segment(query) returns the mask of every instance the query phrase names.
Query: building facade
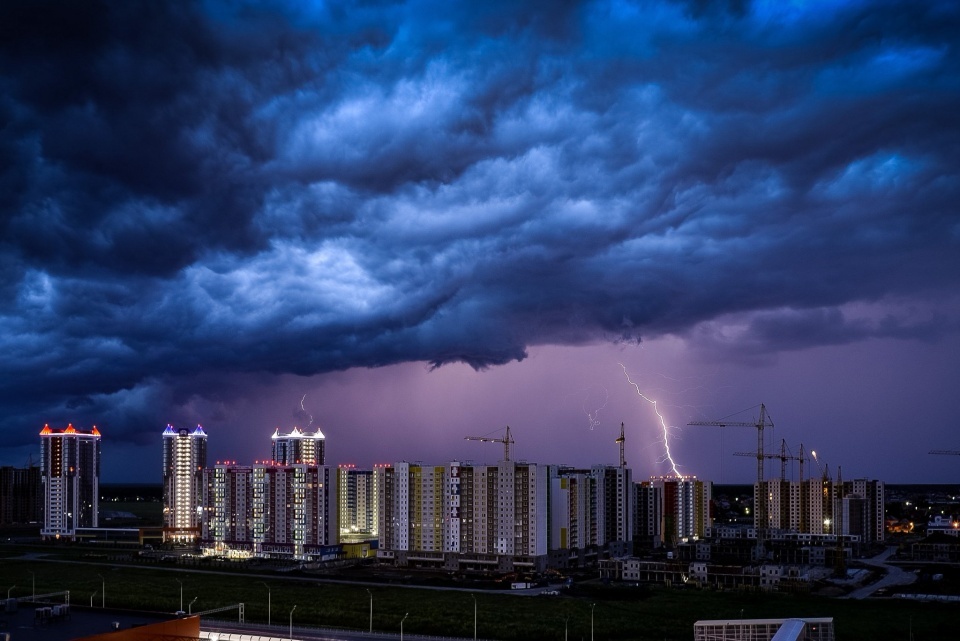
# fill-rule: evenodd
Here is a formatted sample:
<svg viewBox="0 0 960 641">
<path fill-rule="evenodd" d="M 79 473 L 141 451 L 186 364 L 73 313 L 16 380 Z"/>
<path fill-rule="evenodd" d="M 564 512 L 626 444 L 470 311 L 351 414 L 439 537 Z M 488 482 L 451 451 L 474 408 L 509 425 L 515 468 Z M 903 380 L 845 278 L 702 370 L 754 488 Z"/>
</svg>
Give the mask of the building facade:
<svg viewBox="0 0 960 641">
<path fill-rule="evenodd" d="M 0 525 L 40 523 L 43 513 L 43 488 L 41 470 L 38 466 L 19 468 L 5 466 L 0 468 Z"/>
<path fill-rule="evenodd" d="M 354 465 L 339 465 L 338 470 L 338 511 L 339 537 L 341 542 L 362 541 L 378 538 L 378 498 L 377 477 L 372 470 L 358 470 Z"/>
<path fill-rule="evenodd" d="M 560 566 L 583 563 L 583 550 L 590 554 L 602 552 L 618 555 L 629 553 L 634 534 L 634 508 L 632 475 L 629 468 L 601 465 L 585 470 L 554 466 L 549 466 L 550 539 L 548 548 L 552 551 L 570 550 L 568 563 L 559 562 Z M 554 554 L 558 561 L 562 556 Z"/>
<path fill-rule="evenodd" d="M 767 523 L 765 529 L 768 533 L 785 532 L 816 535 L 855 535 L 864 544 L 883 542 L 885 538 L 884 504 L 885 498 L 884 482 L 876 480 L 861 479 L 839 482 L 826 478 L 813 478 L 801 481 L 770 480 L 754 484 L 754 501 L 766 501 Z M 759 511 L 754 512 L 754 528 L 761 526 L 756 520 Z"/>
<path fill-rule="evenodd" d="M 498 465 L 467 465 L 455 461 L 445 466 L 427 466 L 402 462 L 375 468 L 379 498 L 379 558 L 401 565 L 443 566 L 449 569 L 491 569 L 510 571 L 520 568 L 545 568 L 547 559 L 548 533 L 547 485 L 548 471 L 546 466 L 502 460 Z"/>
<path fill-rule="evenodd" d="M 325 437 L 319 429 L 312 433 L 303 431 L 298 427 L 294 427 L 288 434 L 280 434 L 278 427 L 272 437 L 272 461 L 280 465 L 294 465 L 298 464 L 325 465 Z"/>
<path fill-rule="evenodd" d="M 71 423 L 65 429 L 58 430 L 45 425 L 41 432 L 41 472 L 43 488 L 43 523 L 40 534 L 45 539 L 66 537 L 75 538 L 77 528 L 98 527 L 98 513 L 101 434 L 95 426 L 88 432 L 77 430 Z"/>
<path fill-rule="evenodd" d="M 652 542 L 655 547 L 662 545 L 674 547 L 679 544 L 703 538 L 712 525 L 710 506 L 712 495 L 712 483 L 692 476 L 663 476 L 653 477 L 648 481 L 635 484 L 635 538 Z"/>
<path fill-rule="evenodd" d="M 325 558 L 338 540 L 337 515 L 337 470 L 326 466 L 305 464 L 283 465 L 270 462 L 246 466 L 220 462 L 203 472 L 204 497 L 200 544 L 205 553 L 235 557 L 262 556 L 314 560 Z"/>
<path fill-rule="evenodd" d="M 207 435 L 199 424 L 195 429 L 175 428 L 168 424 L 162 435 L 163 455 L 164 540 L 179 543 L 193 543 L 200 537 L 200 523 L 203 492 L 203 471 L 207 465 Z"/>
</svg>

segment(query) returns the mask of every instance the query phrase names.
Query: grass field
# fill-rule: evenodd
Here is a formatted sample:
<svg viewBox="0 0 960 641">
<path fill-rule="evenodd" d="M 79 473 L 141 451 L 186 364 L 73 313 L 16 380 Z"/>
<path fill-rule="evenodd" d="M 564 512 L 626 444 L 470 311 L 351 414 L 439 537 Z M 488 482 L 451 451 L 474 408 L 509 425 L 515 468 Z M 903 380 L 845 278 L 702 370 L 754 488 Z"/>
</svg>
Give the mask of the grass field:
<svg viewBox="0 0 960 641">
<path fill-rule="evenodd" d="M 155 501 L 108 501 L 99 503 L 99 509 L 101 514 L 108 512 L 128 512 L 136 516 L 140 521 L 136 525 L 145 526 L 157 526 L 162 525 L 163 519 L 163 503 Z"/>
<path fill-rule="evenodd" d="M 855 601 L 791 595 L 658 589 L 611 589 L 591 585 L 575 597 L 528 597 L 477 591 L 478 636 L 493 639 L 533 641 L 564 638 L 564 621 L 568 621 L 570 639 L 590 638 L 591 603 L 594 603 L 595 639 L 692 640 L 694 621 L 701 619 L 722 619 L 753 618 L 801 616 L 834 616 L 838 641 L 908 639 L 911 626 L 914 640 L 942 638 L 942 633 L 955 625 L 959 611 L 956 605 L 888 600 Z M 167 611 L 180 609 L 181 583 L 184 610 L 195 597 L 194 612 L 244 602 L 247 621 L 267 621 L 267 584 L 271 592 L 273 622 L 284 621 L 295 604 L 297 624 L 367 629 L 370 598 L 364 586 L 324 584 L 312 579 L 296 580 L 273 575 L 253 576 L 192 572 L 178 569 L 141 568 L 79 561 L 61 562 L 7 558 L 0 562 L 0 589 L 12 589 L 12 596 L 30 596 L 34 579 L 37 594 L 69 590 L 74 605 L 101 605 L 101 585 L 106 585 L 106 607 Z M 398 632 L 400 619 L 409 611 L 403 630 L 409 633 L 473 637 L 473 598 L 466 592 L 371 586 L 374 603 L 374 629 Z"/>
</svg>

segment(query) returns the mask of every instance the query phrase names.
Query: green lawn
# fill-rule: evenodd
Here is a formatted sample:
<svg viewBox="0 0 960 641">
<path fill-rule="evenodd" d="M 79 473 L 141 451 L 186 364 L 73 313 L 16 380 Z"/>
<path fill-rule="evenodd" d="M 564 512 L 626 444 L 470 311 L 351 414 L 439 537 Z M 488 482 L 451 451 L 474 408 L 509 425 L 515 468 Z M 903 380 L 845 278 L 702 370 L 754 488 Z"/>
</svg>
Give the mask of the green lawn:
<svg viewBox="0 0 960 641">
<path fill-rule="evenodd" d="M 798 616 L 833 616 L 839 641 L 907 638 L 911 622 L 915 640 L 936 638 L 956 623 L 956 605 L 914 603 L 894 600 L 872 601 L 837 600 L 807 596 L 748 593 L 722 593 L 663 589 L 611 590 L 597 586 L 578 597 L 526 597 L 478 591 L 478 636 L 486 638 L 529 641 L 564 638 L 564 620 L 568 618 L 570 639 L 590 638 L 590 604 L 594 602 L 595 639 L 690 640 L 695 620 L 721 618 L 758 618 Z M 13 596 L 29 596 L 34 572 L 37 593 L 70 590 L 73 605 L 88 605 L 95 592 L 94 605 L 100 605 L 102 580 L 106 585 L 106 606 L 171 612 L 180 608 L 180 579 L 183 583 L 183 609 L 196 597 L 195 611 L 244 602 L 248 621 L 267 621 L 267 582 L 271 591 L 274 623 L 286 621 L 291 608 L 296 604 L 295 622 L 303 625 L 336 626 L 367 629 L 370 599 L 363 586 L 320 584 L 315 580 L 291 580 L 276 576 L 250 577 L 77 562 L 64 563 L 6 558 L 0 565 L 0 589 L 5 590 L 14 585 Z M 473 637 L 473 599 L 469 593 L 371 586 L 374 602 L 374 629 L 397 632 L 404 613 L 410 612 L 403 629 L 409 633 Z"/>
</svg>

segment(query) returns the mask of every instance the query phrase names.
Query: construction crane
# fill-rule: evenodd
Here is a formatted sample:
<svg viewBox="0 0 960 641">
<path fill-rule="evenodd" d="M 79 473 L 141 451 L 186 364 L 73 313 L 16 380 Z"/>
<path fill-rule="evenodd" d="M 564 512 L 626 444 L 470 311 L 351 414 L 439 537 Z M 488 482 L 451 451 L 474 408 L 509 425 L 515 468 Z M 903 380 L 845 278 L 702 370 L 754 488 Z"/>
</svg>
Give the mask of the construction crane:
<svg viewBox="0 0 960 641">
<path fill-rule="evenodd" d="M 469 436 L 465 437 L 465 440 L 502 443 L 504 447 L 504 461 L 510 461 L 510 445 L 516 443 L 512 438 L 510 427 L 507 425 L 505 430 L 505 434 L 503 438 L 493 438 L 485 436 Z"/>
<path fill-rule="evenodd" d="M 800 517 L 801 521 L 801 531 L 805 531 L 806 524 L 805 513 L 805 505 L 807 501 L 802 488 L 802 484 L 804 480 L 804 451 L 802 443 L 799 447 L 799 455 L 796 456 L 789 454 L 785 439 L 782 438 L 780 452 L 777 454 L 765 454 L 763 458 L 770 459 L 779 459 L 781 462 L 781 469 L 780 478 L 781 482 L 786 481 L 787 462 L 792 460 L 799 461 L 799 474 L 801 485 L 799 496 L 801 503 Z M 747 456 L 752 457 L 756 456 L 756 452 L 735 452 L 734 456 Z M 763 496 L 759 496 L 757 500 L 762 500 Z"/>
<path fill-rule="evenodd" d="M 820 461 L 815 451 L 811 451 L 811 455 L 814 461 L 817 463 L 819 471 L 820 471 L 822 480 L 830 480 L 830 475 L 828 463 L 823 466 L 820 465 Z"/>
<path fill-rule="evenodd" d="M 625 439 L 624 424 L 625 423 L 621 422 L 621 429 L 619 437 L 614 441 L 619 444 L 619 464 L 620 468 L 626 468 L 625 453 Z"/>
<path fill-rule="evenodd" d="M 798 457 L 787 453 L 787 446 L 784 438 L 781 443 L 780 454 L 764 454 L 763 457 L 767 459 L 779 459 L 781 462 L 781 468 L 780 481 L 786 481 L 786 473 L 787 461 L 794 460 L 799 461 L 800 467 L 800 480 L 803 481 L 803 468 L 802 445 L 800 447 L 801 454 Z M 735 452 L 733 456 L 738 456 L 757 457 L 757 452 Z"/>
<path fill-rule="evenodd" d="M 773 422 L 766 411 L 765 405 L 761 402 L 759 418 L 756 422 L 728 421 L 723 419 L 711 421 L 694 421 L 686 424 L 692 426 L 739 427 L 756 427 L 758 440 L 756 455 L 757 461 L 757 487 L 760 488 L 763 481 L 764 463 L 765 456 L 763 432 L 766 427 L 774 428 Z M 765 501 L 757 501 L 754 507 L 757 525 L 757 547 L 758 555 L 763 554 L 764 546 L 764 535 L 768 521 Z"/>
</svg>

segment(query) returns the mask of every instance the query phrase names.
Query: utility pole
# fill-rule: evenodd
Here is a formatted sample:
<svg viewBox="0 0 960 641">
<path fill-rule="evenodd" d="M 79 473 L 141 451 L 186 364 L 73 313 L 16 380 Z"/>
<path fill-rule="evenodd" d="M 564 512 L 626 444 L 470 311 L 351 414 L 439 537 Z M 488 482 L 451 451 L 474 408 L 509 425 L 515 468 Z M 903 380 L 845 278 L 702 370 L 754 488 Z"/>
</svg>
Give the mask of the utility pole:
<svg viewBox="0 0 960 641">
<path fill-rule="evenodd" d="M 369 589 L 365 589 L 368 593 L 370 599 L 369 608 L 369 633 L 372 634 L 373 612 L 373 598 L 372 593 Z"/>
</svg>

